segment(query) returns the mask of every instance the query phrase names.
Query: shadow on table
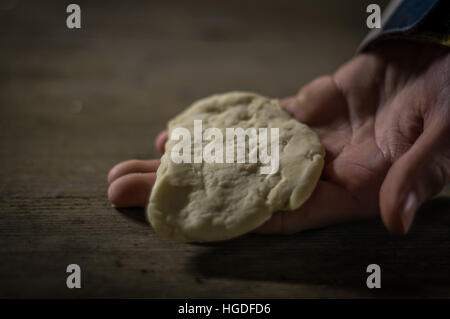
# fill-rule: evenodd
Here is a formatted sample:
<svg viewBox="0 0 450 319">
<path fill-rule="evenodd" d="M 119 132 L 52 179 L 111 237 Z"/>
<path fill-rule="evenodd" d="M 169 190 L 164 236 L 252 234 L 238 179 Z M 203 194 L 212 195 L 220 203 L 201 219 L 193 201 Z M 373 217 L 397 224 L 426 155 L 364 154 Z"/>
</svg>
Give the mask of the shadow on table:
<svg viewBox="0 0 450 319">
<path fill-rule="evenodd" d="M 148 224 L 147 220 L 146 222 L 145 209 L 141 207 L 128 207 L 126 208 L 114 208 L 122 215 L 128 219 L 136 223 L 148 225 Z"/>
<path fill-rule="evenodd" d="M 367 276 L 366 267 L 373 263 L 381 265 L 382 289 L 373 289 L 374 295 L 395 296 L 434 296 L 450 295 L 450 198 L 439 198 L 424 204 L 410 234 L 406 236 L 395 236 L 388 233 L 380 221 L 367 221 L 329 227 L 320 230 L 310 231 L 288 236 L 247 235 L 235 240 L 208 245 L 203 245 L 209 250 L 192 258 L 192 272 L 205 278 L 233 278 L 242 280 L 288 282 L 351 288 L 367 292 L 366 281 Z"/>
</svg>

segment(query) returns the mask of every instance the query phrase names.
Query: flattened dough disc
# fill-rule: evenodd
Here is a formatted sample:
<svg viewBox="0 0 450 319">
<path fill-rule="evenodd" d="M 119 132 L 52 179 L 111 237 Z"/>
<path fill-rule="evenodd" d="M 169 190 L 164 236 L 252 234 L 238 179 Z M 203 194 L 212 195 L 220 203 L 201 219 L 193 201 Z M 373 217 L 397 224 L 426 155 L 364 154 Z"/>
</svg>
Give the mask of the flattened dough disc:
<svg viewBox="0 0 450 319">
<path fill-rule="evenodd" d="M 325 152 L 315 132 L 289 115 L 277 101 L 252 93 L 232 92 L 224 94 L 216 95 L 197 101 L 182 113 L 169 122 L 169 138 L 174 128 L 181 127 L 189 129 L 193 141 L 194 131 L 194 120 L 202 120 L 203 131 L 212 126 L 221 129 L 225 142 L 226 128 L 269 128 L 279 128 L 279 171 L 268 176 L 260 173 L 258 168 L 266 164 L 256 163 L 174 163 L 170 156 L 173 146 L 180 141 L 168 139 L 157 173 L 157 179 L 152 191 L 147 209 L 147 218 L 158 233 L 170 240 L 178 242 L 202 242 L 226 240 L 254 230 L 268 220 L 274 212 L 281 210 L 294 210 L 301 206 L 309 197 L 315 188 L 323 167 Z M 203 139 L 203 146 L 211 142 Z"/>
</svg>

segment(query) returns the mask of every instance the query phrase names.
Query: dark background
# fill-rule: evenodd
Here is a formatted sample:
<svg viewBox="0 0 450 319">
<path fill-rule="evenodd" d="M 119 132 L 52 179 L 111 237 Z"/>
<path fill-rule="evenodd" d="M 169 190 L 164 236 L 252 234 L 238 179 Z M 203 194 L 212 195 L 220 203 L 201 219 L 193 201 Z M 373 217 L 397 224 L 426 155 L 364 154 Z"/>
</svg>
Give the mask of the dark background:
<svg viewBox="0 0 450 319">
<path fill-rule="evenodd" d="M 262 297 L 287 298 L 310 297 L 450 296 L 450 198 L 440 198 L 425 204 L 410 235 L 403 237 L 389 235 L 379 220 L 346 224 L 289 236 L 268 236 L 248 235 L 223 243 L 204 245 L 182 245 L 169 243 L 158 237 L 144 220 L 143 209 L 113 209 L 108 201 L 106 175 L 111 165 L 129 158 L 147 159 L 157 156 L 152 141 L 169 119 L 195 100 L 210 94 L 232 90 L 249 90 L 273 97 L 282 97 L 293 94 L 314 77 L 331 72 L 351 57 L 365 34 L 366 5 L 374 1 L 292 1 L 282 0 L 236 1 L 73 1 L 82 7 L 82 30 L 69 30 L 65 26 L 67 1 L 23 1 L 1 0 L 0 8 L 0 297 Z M 382 271 L 382 288 L 372 292 L 366 286 L 366 266 L 372 263 L 380 264 Z M 82 289 L 66 289 L 66 266 L 71 263 L 80 264 L 82 271 Z M 376 1 L 383 7 L 386 1 Z"/>
</svg>

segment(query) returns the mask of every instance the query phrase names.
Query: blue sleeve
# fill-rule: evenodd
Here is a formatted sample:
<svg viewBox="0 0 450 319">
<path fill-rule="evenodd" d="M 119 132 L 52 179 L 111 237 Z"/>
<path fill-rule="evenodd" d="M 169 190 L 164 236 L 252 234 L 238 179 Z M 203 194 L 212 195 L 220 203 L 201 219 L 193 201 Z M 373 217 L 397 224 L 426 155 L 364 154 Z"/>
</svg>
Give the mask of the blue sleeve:
<svg viewBox="0 0 450 319">
<path fill-rule="evenodd" d="M 381 32 L 382 35 L 391 34 L 389 33 L 405 32 L 414 28 L 428 15 L 433 8 L 440 0 L 403 0 L 398 6 L 382 27 Z"/>
<path fill-rule="evenodd" d="M 402 38 L 408 38 L 434 41 L 444 45 L 448 45 L 449 34 L 450 12 L 449 6 L 450 0 L 394 0 L 385 8 L 382 17 L 382 27 L 371 31 L 366 37 L 361 44 L 358 51 L 363 51 L 368 49 L 376 43 L 383 39 Z"/>
</svg>

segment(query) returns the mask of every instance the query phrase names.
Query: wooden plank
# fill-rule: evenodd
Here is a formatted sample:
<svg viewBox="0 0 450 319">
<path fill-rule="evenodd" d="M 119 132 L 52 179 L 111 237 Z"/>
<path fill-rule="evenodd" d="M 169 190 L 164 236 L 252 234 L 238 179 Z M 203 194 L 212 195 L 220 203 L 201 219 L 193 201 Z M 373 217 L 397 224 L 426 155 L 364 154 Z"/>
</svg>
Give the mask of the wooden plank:
<svg viewBox="0 0 450 319">
<path fill-rule="evenodd" d="M 18 2 L 14 8 L 2 11 L 0 19 L 0 213 L 0 297 L 363 297 L 386 296 L 450 296 L 450 239 L 449 198 L 441 198 L 425 205 L 411 234 L 403 238 L 388 235 L 379 221 L 360 222 L 287 236 L 268 236 L 248 235 L 228 242 L 208 245 L 176 245 L 160 239 L 144 221 L 142 209 L 115 209 L 108 203 L 106 175 L 112 165 L 127 158 L 154 158 L 153 139 L 169 119 L 194 100 L 212 93 L 236 89 L 251 90 L 278 97 L 294 94 L 302 85 L 318 75 L 331 72 L 352 55 L 365 30 L 358 19 L 365 8 L 365 2 L 351 0 L 347 6 L 317 1 L 310 4 L 288 1 L 261 1 L 255 2 L 227 1 L 227 5 L 204 1 L 188 5 L 183 2 L 117 2 L 105 7 L 82 1 L 83 27 L 77 31 L 66 29 L 64 3 L 56 2 Z M 383 290 L 369 291 L 365 285 L 365 267 L 370 263 L 379 263 L 383 270 Z M 82 268 L 82 289 L 70 290 L 65 287 L 66 265 L 77 262 Z M 333 6 L 327 11 L 322 10 L 324 5 Z"/>
</svg>

